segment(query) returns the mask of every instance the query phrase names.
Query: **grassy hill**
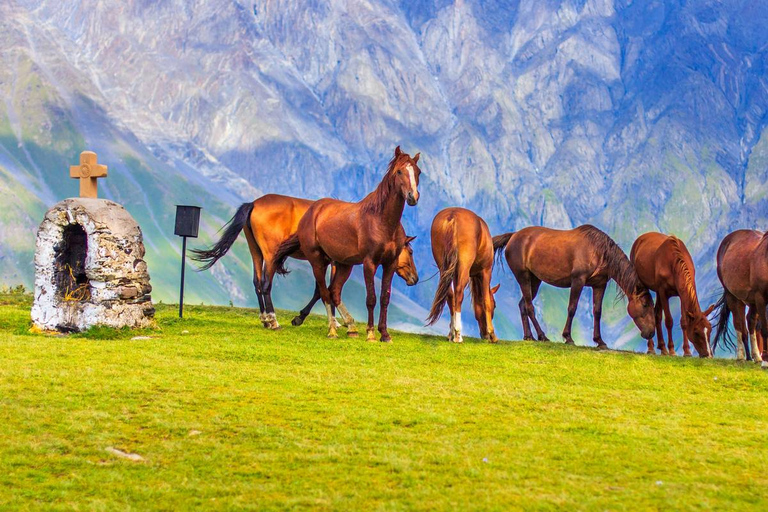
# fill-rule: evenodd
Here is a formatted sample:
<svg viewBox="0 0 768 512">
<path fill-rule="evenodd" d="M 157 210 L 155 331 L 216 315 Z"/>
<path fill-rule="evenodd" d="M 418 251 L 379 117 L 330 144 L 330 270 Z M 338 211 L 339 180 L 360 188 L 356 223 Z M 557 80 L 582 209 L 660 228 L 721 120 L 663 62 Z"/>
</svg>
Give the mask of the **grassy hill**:
<svg viewBox="0 0 768 512">
<path fill-rule="evenodd" d="M 96 329 L 81 335 L 59 337 L 29 334 L 29 296 L 2 295 L 0 307 L 0 509 L 294 509 L 548 509 L 764 509 L 768 503 L 766 436 L 768 429 L 768 373 L 734 361 L 667 358 L 570 347 L 553 343 L 504 342 L 494 345 L 474 340 L 458 346 L 438 337 L 394 333 L 393 344 L 368 343 L 361 339 L 326 340 L 322 318 L 312 317 L 304 327 L 265 332 L 250 309 L 191 306 L 180 321 L 173 306 L 158 305 L 158 330 L 137 332 Z"/>
</svg>

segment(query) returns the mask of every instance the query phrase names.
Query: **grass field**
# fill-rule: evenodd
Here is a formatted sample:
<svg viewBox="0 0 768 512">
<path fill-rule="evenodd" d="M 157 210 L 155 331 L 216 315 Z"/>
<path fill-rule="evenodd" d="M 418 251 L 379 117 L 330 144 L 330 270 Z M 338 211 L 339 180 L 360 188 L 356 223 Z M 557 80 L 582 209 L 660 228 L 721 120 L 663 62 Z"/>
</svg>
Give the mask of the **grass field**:
<svg viewBox="0 0 768 512">
<path fill-rule="evenodd" d="M 422 510 L 469 509 L 706 510 L 767 509 L 768 498 L 768 374 L 748 363 L 602 352 L 552 343 L 503 342 L 495 346 L 472 339 L 462 345 L 448 344 L 443 338 L 395 333 L 393 344 L 368 343 L 361 339 L 327 340 L 321 319 L 313 316 L 304 327 L 265 332 L 251 310 L 222 307 L 188 307 L 183 321 L 172 306 L 158 306 L 159 330 L 136 332 L 96 329 L 83 335 L 59 337 L 29 334 L 29 297 L 0 295 L 0 509 L 108 510 L 251 509 Z M 133 340 L 138 334 L 152 339 Z"/>
</svg>

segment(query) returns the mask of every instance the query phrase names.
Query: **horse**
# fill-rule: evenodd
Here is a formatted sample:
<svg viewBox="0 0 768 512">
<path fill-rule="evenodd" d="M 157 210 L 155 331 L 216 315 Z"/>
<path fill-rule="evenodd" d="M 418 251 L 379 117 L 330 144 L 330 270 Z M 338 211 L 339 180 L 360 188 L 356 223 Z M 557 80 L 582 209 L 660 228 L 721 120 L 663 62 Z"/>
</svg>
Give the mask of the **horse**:
<svg viewBox="0 0 768 512">
<path fill-rule="evenodd" d="M 206 263 L 199 270 L 206 270 L 210 268 L 227 253 L 238 237 L 241 231 L 245 234 L 253 264 L 254 277 L 253 282 L 260 309 L 260 318 L 265 328 L 280 329 L 273 307 L 271 293 L 274 276 L 283 270 L 275 264 L 274 255 L 281 242 L 295 233 L 300 219 L 314 202 L 313 200 L 274 194 L 267 194 L 249 203 L 243 203 L 227 224 L 223 227 L 224 233 L 214 246 L 206 250 L 198 249 L 193 250 L 193 260 Z M 412 250 L 402 251 L 398 256 L 398 273 L 410 286 L 419 280 L 412 257 Z M 302 324 L 320 297 L 319 289 L 316 285 L 313 297 L 291 322 L 295 327 Z M 307 259 L 298 251 L 290 256 L 303 260 Z M 409 242 L 415 237 L 406 237 Z"/>
<path fill-rule="evenodd" d="M 415 206 L 419 199 L 418 185 L 421 171 L 417 164 L 420 157 L 418 153 L 412 158 L 398 146 L 383 178 L 376 189 L 359 202 L 351 203 L 329 198 L 319 200 L 311 205 L 299 222 L 297 232 L 280 245 L 275 256 L 276 265 L 281 266 L 290 255 L 300 250 L 311 264 L 328 317 L 328 337 L 336 338 L 337 334 L 332 306 L 336 306 L 344 319 L 349 337 L 357 335 L 354 320 L 341 302 L 341 288 L 348 278 L 354 265 L 362 264 L 366 287 L 366 305 L 368 310 L 367 341 L 375 341 L 373 317 L 376 300 L 373 276 L 380 265 L 383 269 L 381 284 L 381 307 L 378 327 L 382 342 L 391 342 L 391 337 L 387 330 L 387 311 L 390 298 L 392 277 L 397 266 L 397 255 L 403 249 L 404 239 L 398 236 L 398 229 L 405 205 Z M 336 270 L 329 289 L 325 282 L 325 272 L 331 262 L 335 262 Z"/>
<path fill-rule="evenodd" d="M 500 286 L 490 287 L 494 257 L 492 237 L 485 221 L 473 212 L 463 208 L 448 208 L 439 212 L 433 220 L 431 228 L 431 240 L 433 256 L 440 272 L 440 277 L 434 300 L 427 321 L 427 325 L 433 325 L 439 319 L 447 301 L 451 315 L 451 321 L 448 339 L 456 343 L 463 342 L 462 333 L 461 310 L 465 289 L 469 283 L 475 316 L 479 326 L 481 337 L 495 344 L 498 340 L 492 324 L 496 304 L 494 295 Z"/>
<path fill-rule="evenodd" d="M 768 301 L 768 233 L 754 230 L 737 230 L 727 235 L 720 244 L 717 253 L 717 275 L 723 287 L 723 294 L 717 304 L 718 319 L 713 347 L 716 348 L 719 341 L 723 340 L 727 347 L 734 347 L 728 332 L 728 318 L 733 312 L 733 323 L 742 343 L 736 343 L 737 359 L 752 359 L 758 362 L 768 359 L 765 340 L 768 339 L 768 323 L 766 319 L 766 305 Z M 749 309 L 745 319 L 745 311 L 748 305 Z M 756 332 L 758 325 L 760 330 L 759 337 Z"/>
<path fill-rule="evenodd" d="M 684 243 L 676 237 L 654 232 L 642 234 L 636 239 L 630 252 L 630 259 L 642 284 L 656 293 L 655 315 L 658 340 L 658 347 L 662 354 L 676 355 L 672 335 L 673 320 L 669 308 L 669 298 L 679 296 L 681 305 L 681 323 L 684 356 L 691 357 L 690 340 L 701 357 L 712 357 L 710 338 L 712 327 L 707 317 L 714 310 L 714 304 L 702 312 L 699 304 L 695 280 L 695 269 L 692 258 Z M 661 325 L 663 314 L 668 335 L 668 347 L 665 345 Z M 654 354 L 653 339 L 649 338 L 646 353 Z"/>
<path fill-rule="evenodd" d="M 533 301 L 542 282 L 561 288 L 571 287 L 567 321 L 562 335 L 566 344 L 575 344 L 571 334 L 572 323 L 583 287 L 587 286 L 593 289 L 594 342 L 602 349 L 607 347 L 601 336 L 600 323 L 604 293 L 609 280 L 614 279 L 620 288 L 619 295 L 628 297 L 627 311 L 645 339 L 653 337 L 655 324 L 652 298 L 648 290 L 641 282 L 626 255 L 608 235 L 591 225 L 583 225 L 571 230 L 558 230 L 542 227 L 528 227 L 516 232 L 499 235 L 493 238 L 494 249 L 499 256 L 503 253 L 509 266 L 521 288 L 522 296 L 519 304 L 525 340 L 533 340 L 528 320 L 533 324 L 539 341 L 548 341 L 535 316 Z"/>
</svg>

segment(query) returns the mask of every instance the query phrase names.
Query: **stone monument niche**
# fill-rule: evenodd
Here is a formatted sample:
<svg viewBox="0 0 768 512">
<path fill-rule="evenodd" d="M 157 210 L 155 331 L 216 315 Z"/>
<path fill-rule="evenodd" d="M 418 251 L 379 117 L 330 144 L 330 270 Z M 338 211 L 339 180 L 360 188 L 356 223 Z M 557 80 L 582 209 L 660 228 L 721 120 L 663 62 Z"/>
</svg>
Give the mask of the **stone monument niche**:
<svg viewBox="0 0 768 512">
<path fill-rule="evenodd" d="M 63 228 L 61 241 L 54 249 L 54 273 L 53 280 L 56 294 L 58 298 L 66 300 L 83 300 L 90 297 L 90 283 L 86 273 L 87 235 L 83 227 L 77 224 L 69 224 Z"/>
<path fill-rule="evenodd" d="M 153 325 L 154 310 L 150 294 L 152 288 L 146 263 L 144 259 L 145 251 L 141 229 L 125 208 L 114 202 L 96 197 L 96 177 L 106 177 L 107 166 L 97 164 L 95 153 L 83 152 L 80 166 L 73 166 L 70 171 L 73 178 L 80 179 L 81 197 L 62 200 L 47 211 L 37 233 L 35 257 L 35 288 L 32 315 L 33 324 L 39 329 L 66 332 L 82 331 L 96 325 L 115 327 L 147 327 Z"/>
</svg>

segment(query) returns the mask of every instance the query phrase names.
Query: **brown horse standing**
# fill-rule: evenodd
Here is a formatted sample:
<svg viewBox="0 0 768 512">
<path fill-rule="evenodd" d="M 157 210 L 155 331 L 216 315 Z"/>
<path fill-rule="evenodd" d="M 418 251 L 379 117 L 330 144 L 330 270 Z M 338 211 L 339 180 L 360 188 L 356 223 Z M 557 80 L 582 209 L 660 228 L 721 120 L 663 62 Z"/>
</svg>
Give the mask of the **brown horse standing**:
<svg viewBox="0 0 768 512">
<path fill-rule="evenodd" d="M 236 240 L 242 230 L 245 234 L 253 264 L 254 277 L 253 282 L 260 309 L 260 319 L 266 328 L 279 329 L 271 295 L 274 276 L 282 270 L 275 263 L 275 254 L 279 245 L 296 232 L 300 219 L 315 201 L 276 194 L 267 194 L 249 203 L 242 204 L 226 226 L 223 234 L 211 249 L 203 250 L 193 250 L 193 259 L 205 263 L 200 270 L 208 269 L 227 253 Z M 401 252 L 398 256 L 398 274 L 410 285 L 414 284 L 418 279 L 412 257 L 411 249 Z M 316 285 L 314 294 L 308 303 L 292 321 L 295 326 L 301 325 L 315 304 L 320 298 L 319 289 Z M 299 250 L 289 256 L 302 260 L 306 259 Z M 401 225 L 401 235 L 409 242 L 414 238 L 406 236 Z"/>
<path fill-rule="evenodd" d="M 734 345 L 728 336 L 728 318 L 732 312 L 734 325 L 742 344 L 736 343 L 737 359 L 742 360 L 747 356 L 759 362 L 768 358 L 765 345 L 768 338 L 768 323 L 766 319 L 766 304 L 768 304 L 768 233 L 752 230 L 738 230 L 726 236 L 718 248 L 717 257 L 717 273 L 725 291 L 717 304 L 719 311 L 718 324 L 713 345 L 715 349 L 719 340 L 723 339 L 727 345 Z M 760 329 L 762 350 L 758 343 L 756 329 L 758 322 Z M 749 309 L 745 319 L 745 310 L 748 305 Z"/>
<path fill-rule="evenodd" d="M 695 279 L 695 268 L 691 256 L 684 243 L 676 237 L 654 232 L 642 234 L 634 243 L 630 253 L 630 259 L 642 284 L 656 293 L 655 315 L 658 346 L 662 354 L 675 354 L 674 343 L 672 337 L 673 320 L 669 308 L 669 297 L 679 296 L 681 304 L 681 322 L 684 356 L 691 356 L 689 339 L 701 357 L 712 357 L 710 346 L 711 325 L 707 317 L 714 308 L 714 304 L 702 313 L 698 300 Z M 668 335 L 668 347 L 665 345 L 661 327 L 662 315 L 665 315 L 665 323 Z M 648 338 L 648 354 L 654 353 L 653 340 Z"/>
<path fill-rule="evenodd" d="M 461 310 L 465 288 L 469 283 L 475 316 L 477 320 L 482 338 L 495 343 L 498 339 L 493 328 L 492 321 L 496 305 L 494 295 L 500 286 L 490 287 L 493 263 L 493 242 L 487 225 L 484 220 L 472 212 L 463 208 L 448 208 L 441 211 L 435 216 L 431 228 L 431 240 L 433 256 L 440 271 L 440 280 L 427 322 L 430 326 L 439 319 L 447 301 L 451 315 L 451 322 L 448 340 L 458 343 L 462 342 Z"/>
<path fill-rule="evenodd" d="M 516 232 L 493 237 L 494 249 L 499 253 L 503 250 L 507 262 L 521 288 L 522 298 L 519 304 L 525 340 L 533 340 L 528 320 L 533 324 L 540 342 L 548 339 L 535 318 L 533 301 L 542 282 L 561 288 L 571 287 L 567 321 L 562 334 L 566 343 L 574 344 L 571 334 L 572 323 L 583 287 L 588 286 L 593 288 L 594 342 L 601 348 L 607 347 L 601 338 L 600 323 L 603 298 L 608 281 L 614 279 L 628 300 L 628 313 L 640 330 L 643 338 L 652 338 L 654 331 L 653 301 L 648 290 L 639 280 L 634 268 L 625 254 L 608 235 L 591 225 L 584 225 L 571 230 L 558 230 L 542 227 L 529 227 Z"/>
<path fill-rule="evenodd" d="M 374 275 L 379 265 L 383 267 L 381 286 L 381 307 L 378 328 L 383 342 L 392 341 L 387 329 L 387 310 L 390 298 L 392 278 L 397 266 L 397 256 L 402 249 L 405 241 L 397 234 L 406 201 L 411 207 L 416 205 L 419 198 L 418 185 L 421 172 L 417 164 L 419 153 L 412 158 L 398 146 L 383 178 L 377 188 L 358 203 L 350 203 L 332 199 L 322 199 L 313 204 L 299 222 L 297 233 L 282 243 L 278 249 L 275 259 L 279 266 L 292 254 L 300 249 L 312 266 L 322 299 L 326 307 L 329 323 L 328 337 L 337 337 L 334 315 L 330 306 L 335 305 L 341 314 L 351 336 L 357 335 L 354 320 L 340 301 L 341 288 L 348 278 L 354 265 L 362 264 L 366 283 L 368 316 L 367 337 L 369 341 L 375 340 L 373 317 L 376 300 L 374 284 Z M 326 269 L 331 262 L 336 263 L 336 271 L 329 290 L 325 282 Z"/>
</svg>

